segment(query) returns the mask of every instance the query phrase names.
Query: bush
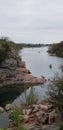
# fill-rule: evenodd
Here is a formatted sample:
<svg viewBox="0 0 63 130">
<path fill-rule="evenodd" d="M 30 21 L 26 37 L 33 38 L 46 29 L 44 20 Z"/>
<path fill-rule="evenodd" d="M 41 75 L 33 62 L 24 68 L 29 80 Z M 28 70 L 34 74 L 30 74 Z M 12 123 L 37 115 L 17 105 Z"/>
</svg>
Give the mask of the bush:
<svg viewBox="0 0 63 130">
<path fill-rule="evenodd" d="M 21 122 L 22 122 L 23 118 L 23 116 L 21 114 L 19 109 L 18 108 L 14 109 L 14 110 L 10 112 L 9 116 L 12 121 L 13 121 L 14 127 L 15 130 L 29 130 L 27 129 L 23 126 Z"/>
<path fill-rule="evenodd" d="M 16 109 L 10 112 L 10 118 L 12 119 L 14 126 L 17 126 L 18 128 L 18 126 L 23 119 L 23 116 L 20 116 L 20 112 L 18 108 L 16 108 Z"/>
<path fill-rule="evenodd" d="M 2 43 L 0 49 L 0 63 L 3 61 L 8 57 L 8 53 L 10 49 L 10 47 L 8 43 Z"/>
<path fill-rule="evenodd" d="M 8 43 L 4 43 L 3 45 L 2 43 L 2 47 L 6 53 L 7 52 L 10 50 L 10 47 Z"/>
<path fill-rule="evenodd" d="M 27 94 L 25 89 L 25 105 L 31 105 L 36 104 L 37 100 L 37 96 L 35 92 L 33 86 L 32 88 L 31 86 L 30 90 L 31 91 Z"/>
<path fill-rule="evenodd" d="M 55 54 L 60 57 L 63 57 L 63 41 L 59 42 L 61 43 L 56 43 L 49 46 L 48 52 L 52 54 Z"/>
<path fill-rule="evenodd" d="M 48 87 L 48 93 L 52 100 L 52 101 L 55 105 L 56 106 L 58 107 L 61 113 L 63 113 L 63 76 L 61 76 L 61 77 L 56 75 L 53 79 L 54 80 L 50 81 L 50 83 Z"/>
<path fill-rule="evenodd" d="M 2 49 L 0 49 L 0 64 L 3 60 L 4 61 L 7 56 L 7 52 L 6 52 Z"/>
</svg>

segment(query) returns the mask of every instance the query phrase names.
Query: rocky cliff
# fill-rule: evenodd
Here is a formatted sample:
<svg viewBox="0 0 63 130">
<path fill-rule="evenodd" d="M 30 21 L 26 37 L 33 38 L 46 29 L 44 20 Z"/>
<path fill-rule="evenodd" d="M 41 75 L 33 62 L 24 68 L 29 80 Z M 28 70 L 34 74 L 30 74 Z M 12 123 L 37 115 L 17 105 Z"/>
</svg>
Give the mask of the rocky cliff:
<svg viewBox="0 0 63 130">
<path fill-rule="evenodd" d="M 31 75 L 30 71 L 26 69 L 25 62 L 22 61 L 21 57 L 19 57 L 18 52 L 14 49 L 16 48 L 11 47 L 10 46 L 7 54 L 7 56 L 0 64 L 0 87 L 4 85 L 11 84 L 41 84 L 45 82 L 45 79 L 43 78 L 38 78 L 32 75 Z"/>
</svg>

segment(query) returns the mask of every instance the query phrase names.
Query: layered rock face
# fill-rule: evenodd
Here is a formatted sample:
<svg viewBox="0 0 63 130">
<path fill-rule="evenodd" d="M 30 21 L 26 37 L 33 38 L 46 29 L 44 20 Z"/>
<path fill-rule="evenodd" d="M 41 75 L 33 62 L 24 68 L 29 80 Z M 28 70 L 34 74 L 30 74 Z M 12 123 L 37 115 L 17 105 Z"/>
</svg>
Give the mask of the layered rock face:
<svg viewBox="0 0 63 130">
<path fill-rule="evenodd" d="M 29 70 L 26 69 L 25 62 L 22 61 L 21 56 L 20 58 L 17 52 L 14 48 L 11 47 L 9 53 L 8 51 L 8 56 L 0 65 L 0 86 L 10 84 L 41 84 L 45 82 L 45 79 L 43 78 L 38 78 L 32 75 Z"/>
</svg>

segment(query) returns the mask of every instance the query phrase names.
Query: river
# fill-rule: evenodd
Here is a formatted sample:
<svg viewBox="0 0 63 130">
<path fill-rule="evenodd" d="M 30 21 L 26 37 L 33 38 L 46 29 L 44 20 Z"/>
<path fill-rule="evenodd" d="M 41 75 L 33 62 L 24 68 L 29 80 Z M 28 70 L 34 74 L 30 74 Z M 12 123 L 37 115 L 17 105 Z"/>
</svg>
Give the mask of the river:
<svg viewBox="0 0 63 130">
<path fill-rule="evenodd" d="M 47 80 L 52 78 L 56 75 L 55 74 L 59 73 L 57 74 L 61 74 L 61 71 L 59 67 L 60 67 L 60 64 L 63 64 L 63 58 L 61 58 L 54 56 L 50 56 L 47 51 L 48 49 L 48 47 L 43 47 L 39 48 L 23 48 L 20 52 L 19 54 L 23 61 L 25 61 L 26 65 L 26 68 L 29 69 L 34 76 L 41 77 L 41 75 L 45 77 Z M 47 83 L 43 85 L 40 85 L 36 86 L 38 85 L 33 86 L 35 92 L 38 98 L 38 99 L 42 99 L 47 97 L 47 85 L 48 81 Z M 13 103 L 15 103 L 16 106 L 16 103 L 19 107 L 19 105 L 22 101 L 22 99 L 25 100 L 25 96 L 23 92 L 21 95 L 16 98 L 18 99 L 15 99 Z M 26 92 L 28 94 L 30 91 L 31 87 L 30 85 Z M 50 64 L 52 64 L 52 68 L 49 67 Z"/>
<path fill-rule="evenodd" d="M 47 80 L 48 81 L 48 79 L 51 79 L 56 73 L 61 74 L 61 70 L 59 68 L 61 63 L 62 65 L 63 63 L 63 58 L 61 58 L 54 56 L 50 56 L 47 52 L 48 48 L 46 47 L 42 47 L 40 48 L 23 48 L 19 53 L 20 57 L 22 57 L 22 60 L 25 61 L 26 65 L 26 68 L 30 70 L 32 74 L 36 76 L 41 77 L 41 75 L 45 77 Z M 17 86 L 13 87 L 9 86 L 9 88 L 7 89 L 4 88 L 1 92 L 0 97 L 0 106 L 2 101 L 4 104 L 4 102 L 8 103 L 10 101 L 17 106 L 20 107 L 23 102 L 25 102 L 25 95 L 24 91 L 23 93 L 24 89 L 21 90 L 22 87 L 23 89 L 23 85 L 21 88 L 21 86 Z M 47 84 L 48 82 L 47 82 L 43 85 L 40 85 L 36 86 L 38 85 L 33 86 L 36 96 L 37 94 L 38 99 L 42 99 L 47 97 L 47 93 L 46 95 L 47 89 Z M 8 121 L 7 116 L 8 115 L 4 114 L 1 116 L 0 114 L 0 128 L 2 128 L 4 126 L 8 126 Z M 26 94 L 28 95 L 31 89 L 31 86 L 27 86 L 30 87 L 26 90 Z M 49 67 L 50 64 L 52 64 L 52 68 Z"/>
<path fill-rule="evenodd" d="M 40 48 L 25 48 L 20 52 L 20 56 L 22 56 L 22 58 L 25 62 L 26 63 L 26 67 L 30 70 L 33 75 L 40 77 L 41 75 L 45 76 L 46 79 L 50 78 L 54 76 L 56 72 L 60 73 L 61 71 L 59 68 L 60 64 L 62 64 L 63 62 L 63 58 L 59 58 L 55 56 L 50 56 L 47 51 L 48 49 L 48 47 L 42 47 Z M 49 65 L 52 64 L 52 69 L 50 69 Z"/>
</svg>

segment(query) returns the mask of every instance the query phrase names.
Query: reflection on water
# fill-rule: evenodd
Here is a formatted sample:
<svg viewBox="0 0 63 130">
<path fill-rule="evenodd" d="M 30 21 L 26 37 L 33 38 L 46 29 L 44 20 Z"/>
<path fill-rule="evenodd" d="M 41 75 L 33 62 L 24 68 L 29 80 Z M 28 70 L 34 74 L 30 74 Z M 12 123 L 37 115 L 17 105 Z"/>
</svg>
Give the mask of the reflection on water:
<svg viewBox="0 0 63 130">
<path fill-rule="evenodd" d="M 63 63 L 63 59 L 61 58 L 59 58 L 55 56 L 49 56 L 48 52 L 47 54 L 47 50 L 48 48 L 47 47 L 43 47 L 41 48 L 32 48 L 34 49 L 30 48 L 23 48 L 25 49 L 21 50 L 20 55 L 25 62 L 26 63 L 26 67 L 30 70 L 32 74 L 36 76 L 41 77 L 42 74 L 47 80 L 48 80 L 52 78 L 58 71 L 59 75 L 61 72 L 61 70 L 59 68 L 60 64 L 61 64 Z M 34 86 L 36 94 L 37 94 L 38 98 L 38 99 L 42 99 L 47 97 L 46 92 L 47 94 L 47 85 L 48 81 L 46 84 L 42 85 Z M 25 102 L 25 94 L 23 93 L 16 99 L 15 99 L 13 103 L 17 104 L 19 107 L 24 100 Z M 31 88 L 30 85 L 28 89 L 27 88 L 27 92 L 28 94 Z M 52 65 L 52 68 L 48 67 L 51 65 Z"/>
<path fill-rule="evenodd" d="M 55 74 L 57 71 L 60 75 L 61 71 L 59 68 L 60 64 L 62 64 L 63 62 L 63 58 L 59 58 L 55 56 L 49 56 L 49 54 L 47 52 L 47 47 L 43 47 L 39 48 L 24 48 L 22 51 L 21 49 L 20 56 L 22 56 L 22 59 L 26 62 L 26 66 L 32 73 L 34 75 L 39 77 L 44 76 L 47 80 L 52 78 Z M 23 101 L 25 101 L 24 88 L 25 86 L 26 88 L 26 86 L 20 85 L 14 85 L 16 86 L 11 86 L 3 88 L 0 92 L 0 106 L 1 104 L 1 103 L 5 103 L 9 101 L 11 102 L 14 101 L 13 103 L 18 106 L 20 106 Z M 46 94 L 47 88 L 47 83 L 43 85 L 34 86 L 35 91 L 38 97 L 38 99 L 41 99 L 47 96 Z M 27 86 L 28 88 L 27 91 L 28 94 L 29 92 L 31 87 L 30 86 Z M 50 63 L 52 66 L 52 68 L 49 67 Z"/>
<path fill-rule="evenodd" d="M 48 52 L 47 54 L 47 50 L 48 48 L 46 47 L 43 47 L 39 48 L 24 48 L 22 51 L 21 49 L 20 56 L 22 56 L 22 59 L 26 62 L 26 66 L 32 73 L 34 75 L 39 77 L 44 76 L 47 80 L 52 78 L 55 74 L 56 72 L 61 73 L 61 70 L 59 68 L 60 64 L 62 64 L 63 62 L 63 58 L 59 58 L 55 56 L 49 56 Z M 24 101 L 24 93 L 21 92 L 24 92 L 24 86 L 22 85 L 23 86 L 17 85 L 13 86 L 11 86 L 3 88 L 0 92 L 0 106 L 1 104 L 1 103 L 10 101 L 11 102 L 15 99 L 14 103 L 20 104 L 20 101 L 21 103 L 23 99 Z M 34 87 L 39 99 L 44 97 L 45 96 L 46 96 L 47 87 L 46 83 L 45 85 L 40 85 L 36 86 L 36 84 Z M 27 91 L 28 94 L 30 90 L 30 88 L 28 88 Z M 52 68 L 48 67 L 51 65 L 52 65 Z M 31 86 L 27 86 L 29 87 Z"/>
<path fill-rule="evenodd" d="M 16 96 L 19 96 L 24 90 L 24 86 L 20 85 L 13 85 L 9 86 L 6 86 L 0 89 L 0 106 L 3 106 L 4 108 L 5 104 L 10 103 L 16 98 L 18 97 Z"/>
<path fill-rule="evenodd" d="M 32 74 L 39 77 L 44 76 L 47 80 L 47 81 L 51 79 L 53 76 L 54 78 L 54 76 L 58 71 L 58 74 L 61 74 L 61 71 L 59 67 L 60 67 L 60 64 L 63 64 L 63 58 L 60 58 L 55 56 L 51 56 L 47 53 L 48 47 L 43 47 L 39 48 L 32 48 L 34 49 L 30 48 L 25 48 L 21 51 L 20 56 L 22 56 L 22 58 L 25 62 L 26 63 L 26 67 L 30 70 Z M 42 85 L 36 86 L 34 86 L 34 87 L 39 99 L 45 97 L 43 96 L 48 96 L 46 95 L 47 87 L 47 83 L 45 84 L 41 86 Z M 51 69 L 50 66 L 50 65 L 52 65 Z"/>
<path fill-rule="evenodd" d="M 37 101 L 40 99 L 43 99 L 47 97 L 45 94 L 47 91 L 47 85 L 39 85 L 41 86 L 38 85 L 36 86 L 29 86 L 28 90 L 27 88 L 26 90 L 27 91 L 25 91 L 14 100 L 13 103 L 14 105 L 20 108 L 22 104 L 26 104 L 26 98 L 29 94 L 31 90 L 31 87 L 35 88 L 34 89 L 34 93 L 36 96 L 38 100 Z M 25 94 L 26 92 L 26 96 Z"/>
</svg>

